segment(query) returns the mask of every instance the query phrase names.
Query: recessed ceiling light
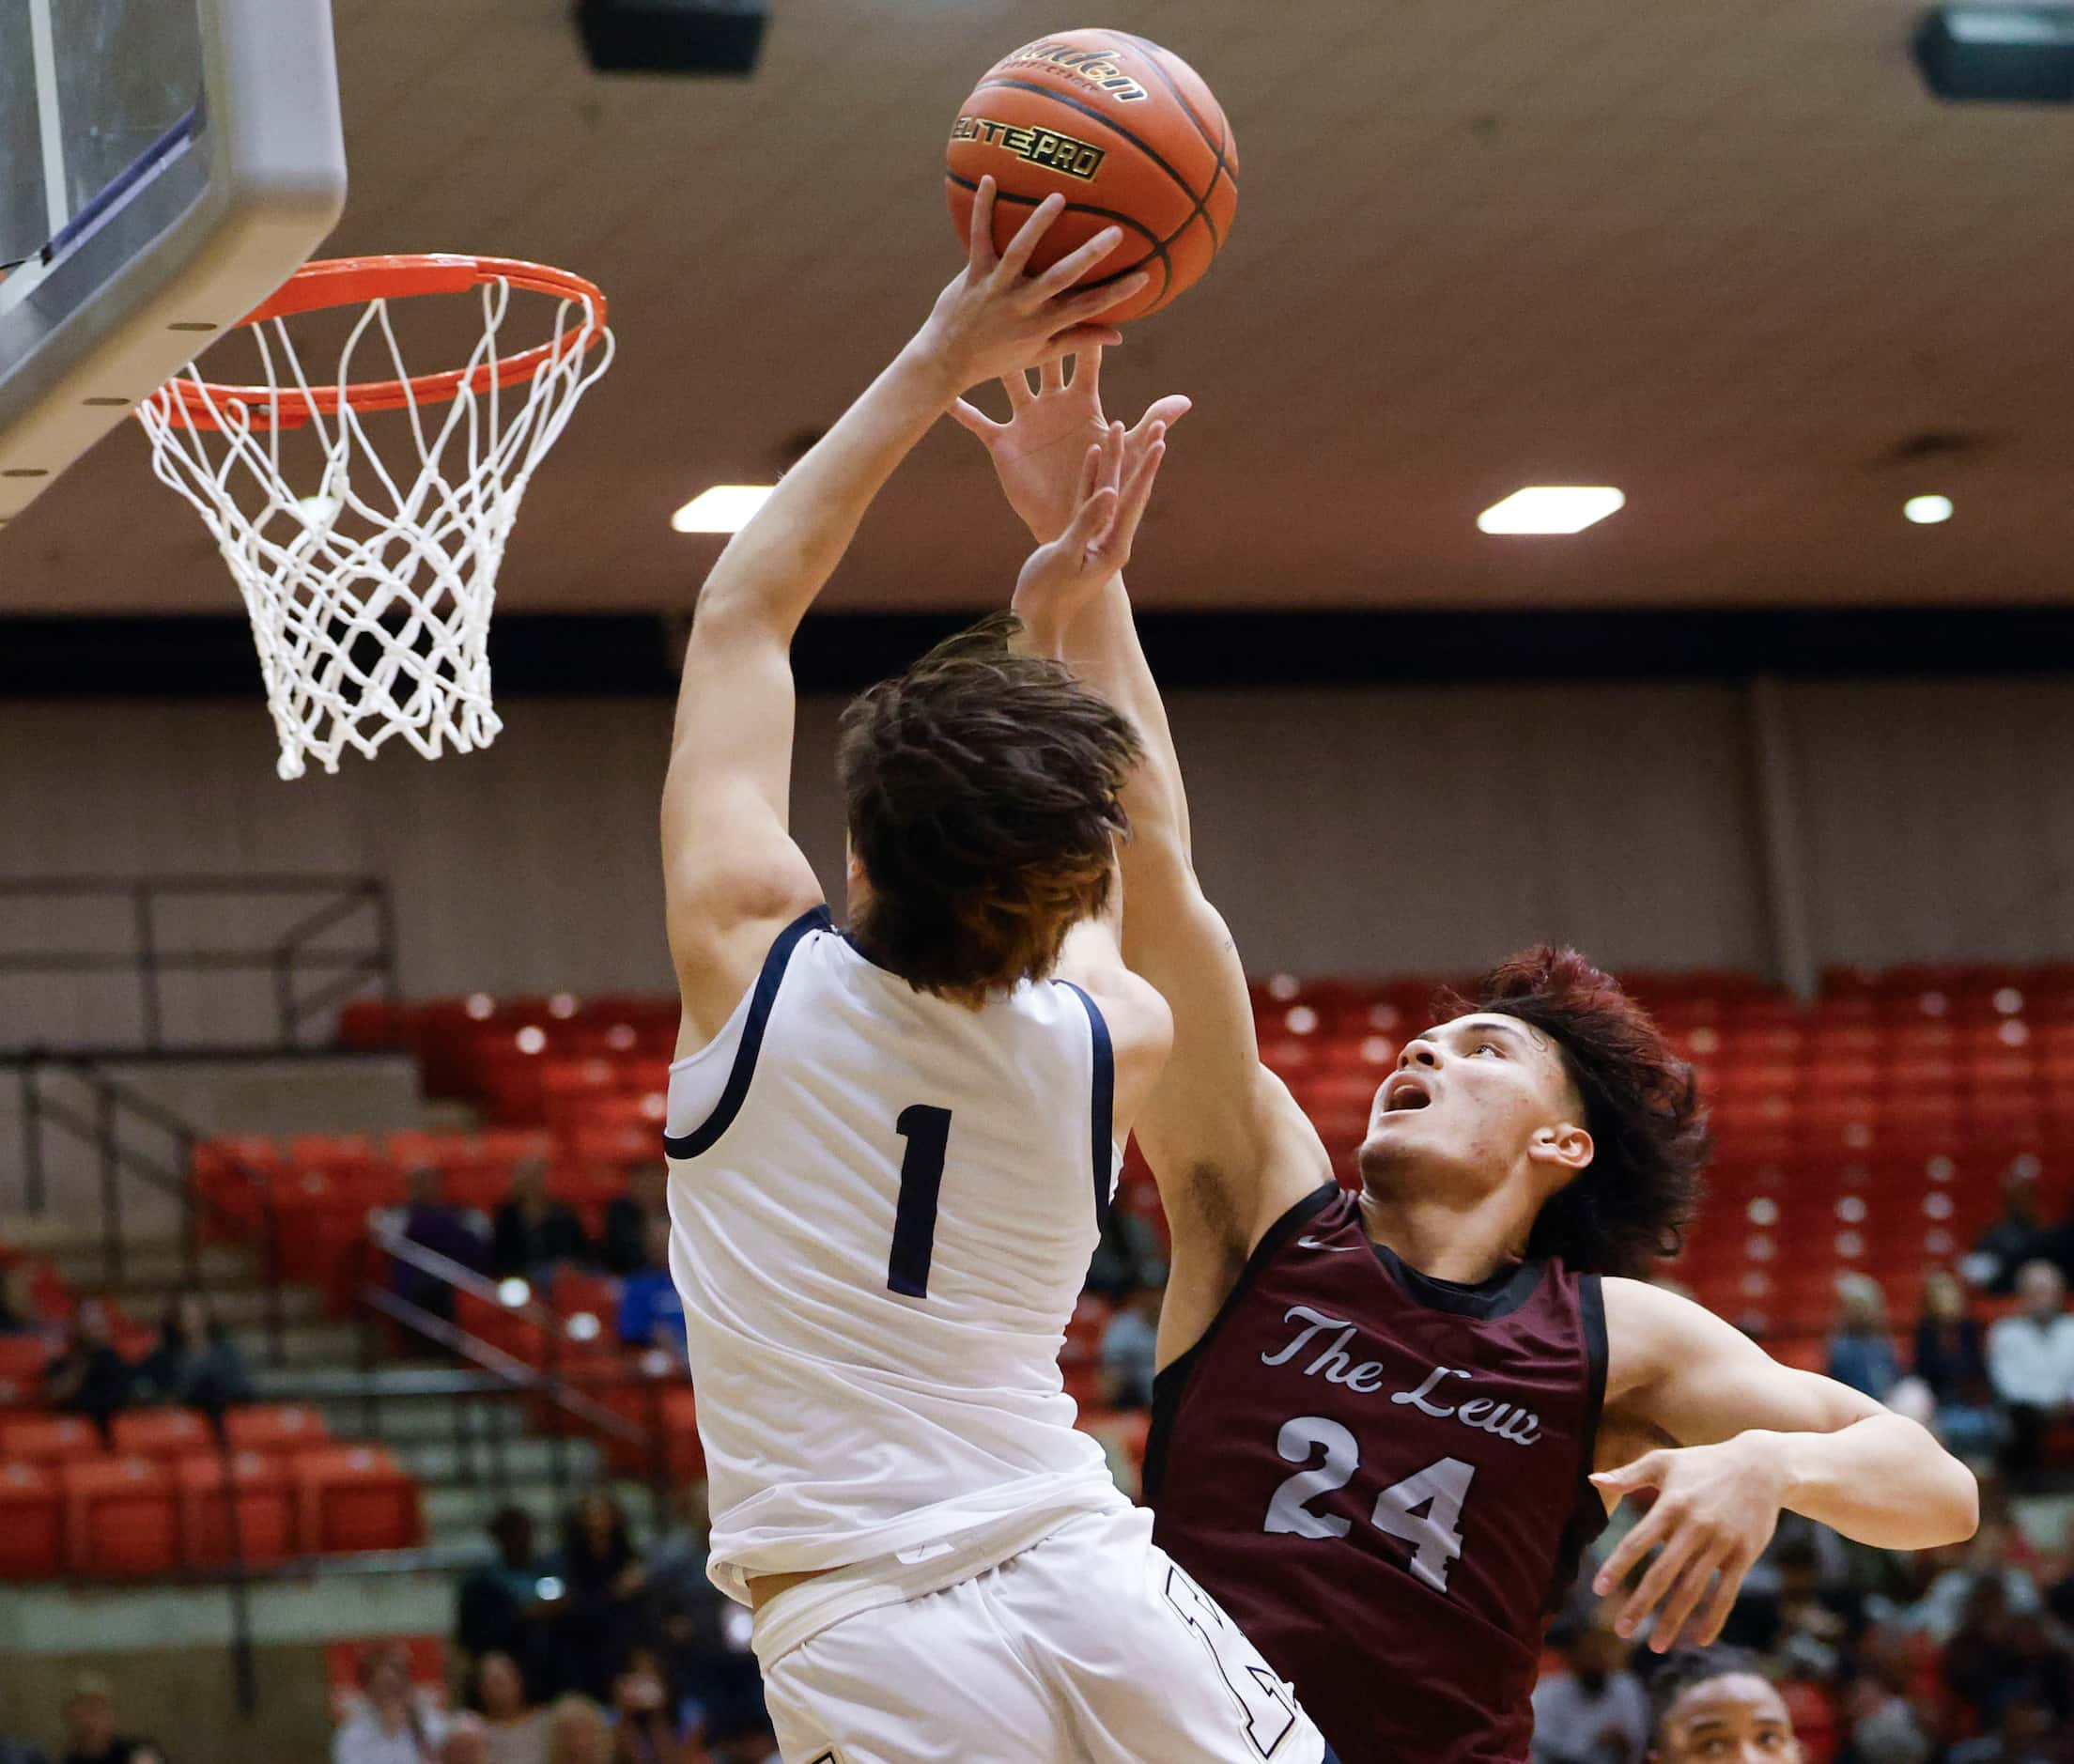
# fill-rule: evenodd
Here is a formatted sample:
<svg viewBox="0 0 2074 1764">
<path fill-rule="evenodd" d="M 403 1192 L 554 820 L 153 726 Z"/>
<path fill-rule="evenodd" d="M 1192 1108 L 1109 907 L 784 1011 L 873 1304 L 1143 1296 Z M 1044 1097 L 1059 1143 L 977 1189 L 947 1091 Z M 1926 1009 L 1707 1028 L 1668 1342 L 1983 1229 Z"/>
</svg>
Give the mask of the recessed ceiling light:
<svg viewBox="0 0 2074 1764">
<path fill-rule="evenodd" d="M 1610 487 L 1529 487 L 1514 493 L 1480 515 L 1477 525 L 1487 534 L 1569 534 L 1581 532 L 1619 511 L 1627 503 L 1623 491 Z"/>
<path fill-rule="evenodd" d="M 1903 513 L 1909 521 L 1921 525 L 1940 524 L 1952 519 L 1956 507 L 1951 499 L 1941 495 L 1927 495 L 1911 498 L 1906 503 Z"/>
<path fill-rule="evenodd" d="M 773 491 L 775 486 L 718 485 L 710 487 L 676 511 L 672 519 L 673 530 L 685 534 L 734 534 L 746 524 Z"/>
</svg>

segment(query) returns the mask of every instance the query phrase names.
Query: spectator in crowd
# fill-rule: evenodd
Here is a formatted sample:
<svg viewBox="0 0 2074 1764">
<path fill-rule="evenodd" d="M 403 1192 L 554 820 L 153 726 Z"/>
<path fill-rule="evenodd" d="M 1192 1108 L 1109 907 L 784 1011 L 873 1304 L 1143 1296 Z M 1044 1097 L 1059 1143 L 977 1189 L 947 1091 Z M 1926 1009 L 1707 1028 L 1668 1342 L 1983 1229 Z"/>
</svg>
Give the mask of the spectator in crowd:
<svg viewBox="0 0 2074 1764">
<path fill-rule="evenodd" d="M 385 1645 L 369 1649 L 361 1659 L 357 1676 L 362 1695 L 360 1705 L 333 1735 L 333 1764 L 438 1764 L 442 1731 L 420 1710 L 410 1680 L 408 1653 L 401 1645 Z"/>
<path fill-rule="evenodd" d="M 464 1712 L 450 1721 L 438 1755 L 439 1764 L 491 1764 L 491 1756 L 488 1746 L 486 1724 L 473 1712 Z"/>
<path fill-rule="evenodd" d="M 2067 1273 L 2066 1230 L 2049 1227 L 2039 1213 L 2035 1169 L 2031 1159 L 2019 1159 L 2003 1177 L 2004 1210 L 1982 1232 L 1965 1264 L 1973 1283 L 2001 1296 L 2015 1291 L 2019 1273 L 2027 1262 L 2041 1259 L 2054 1261 L 2065 1278 Z"/>
<path fill-rule="evenodd" d="M 490 1273 L 498 1277 L 523 1277 L 539 1282 L 558 1262 L 588 1261 L 591 1247 L 577 1215 L 566 1203 L 553 1199 L 548 1191 L 549 1163 L 544 1157 L 529 1156 L 515 1164 L 508 1197 L 495 1212 L 489 1262 Z"/>
<path fill-rule="evenodd" d="M 87 1672 L 76 1678 L 63 1710 L 67 1746 L 60 1764 L 132 1764 L 133 1755 L 143 1749 L 157 1749 L 149 1740 L 119 1735 L 116 1726 L 113 1683 L 102 1674 Z"/>
<path fill-rule="evenodd" d="M 39 1316 L 31 1291 L 27 1270 L 22 1262 L 0 1262 L 0 1336 L 43 1333 L 47 1327 Z"/>
<path fill-rule="evenodd" d="M 613 1764 L 613 1737 L 603 1710 L 590 1698 L 571 1692 L 559 1698 L 549 1709 L 549 1764 Z"/>
<path fill-rule="evenodd" d="M 1680 1652 L 1666 1657 L 1650 1679 L 1650 1757 L 1660 1764 L 1704 1764 L 1752 1759 L 1776 1760 L 1776 1764 L 1799 1764 L 1803 1755 L 1786 1703 L 1757 1658 L 1733 1648 Z"/>
<path fill-rule="evenodd" d="M 1847 1716 L 1850 1755 L 1855 1764 L 1927 1764 L 1939 1753 L 1933 1712 L 1918 1709 L 1911 1695 L 1915 1675 L 1906 1632 L 1887 1626 L 1867 1631 L 1860 1650 L 1857 1679 L 1849 1688 Z"/>
<path fill-rule="evenodd" d="M 2039 1609 L 2012 1609 L 2004 1577 L 1986 1573 L 1974 1583 L 1960 1626 L 1944 1651 L 1944 1677 L 1953 1694 L 1970 1708 L 1982 1730 L 2000 1733 L 2011 1703 L 2030 1702 L 2049 1710 L 2054 1726 L 2074 1722 L 2074 1663 L 2054 1637 Z"/>
<path fill-rule="evenodd" d="M 1150 1408 L 1156 1360 L 1157 1327 L 1163 1298 L 1163 1288 L 1150 1285 L 1138 1287 L 1105 1326 L 1098 1349 L 1105 1402 L 1120 1410 Z"/>
<path fill-rule="evenodd" d="M 1877 1280 L 1862 1274 L 1847 1274 L 1837 1278 L 1838 1323 L 1828 1343 L 1827 1375 L 1883 1403 L 1901 1376 L 1891 1337 L 1884 1294 Z"/>
<path fill-rule="evenodd" d="M 667 1163 L 658 1159 L 628 1166 L 626 1189 L 608 1202 L 604 1217 L 600 1260 L 607 1272 L 623 1277 L 637 1274 L 652 1266 L 649 1252 L 649 1220 L 658 1217 L 667 1219 Z"/>
<path fill-rule="evenodd" d="M 188 1291 L 172 1299 L 163 1313 L 157 1345 L 137 1368 L 138 1394 L 143 1400 L 181 1404 L 219 1415 L 230 1406 L 252 1400 L 252 1374 L 241 1352 L 199 1292 Z"/>
<path fill-rule="evenodd" d="M 673 1704 L 661 1661 L 652 1648 L 638 1646 L 626 1656 L 613 1679 L 611 1712 L 614 1730 L 613 1764 L 704 1764 L 704 1752 L 696 1720 L 687 1722 Z"/>
<path fill-rule="evenodd" d="M 112 1325 L 104 1301 L 89 1296 L 78 1301 L 67 1347 L 46 1368 L 43 1389 L 46 1404 L 57 1411 L 91 1418 L 105 1439 L 112 1437 L 112 1418 L 133 1399 L 134 1369 L 114 1346 Z"/>
<path fill-rule="evenodd" d="M 1545 1677 L 1534 1693 L 1533 1764 L 1641 1764 L 1648 1753 L 1650 1704 L 1640 1681 L 1627 1667 L 1629 1646 L 1613 1628 L 1614 1613 L 1609 1609 L 1571 1632 L 1562 1649 L 1568 1670 Z"/>
<path fill-rule="evenodd" d="M 495 1559 L 471 1571 L 461 1582 L 457 1596 L 456 1642 L 464 1652 L 479 1661 L 491 1654 L 503 1654 L 514 1662 L 527 1686 L 551 1686 L 552 1632 L 564 1589 L 557 1564 L 537 1554 L 534 1518 L 523 1509 L 508 1505 L 493 1514 L 487 1528 L 496 1550 Z"/>
<path fill-rule="evenodd" d="M 707 1575 L 710 1523 L 704 1484 L 689 1480 L 678 1485 L 672 1495 L 672 1529 L 652 1547 L 646 1564 L 647 1630 L 663 1644 L 670 1682 L 695 1703 L 709 1741 L 718 1746 L 727 1734 L 768 1731 L 761 1679 L 751 1646 L 752 1626 L 748 1611 L 722 1596 Z"/>
<path fill-rule="evenodd" d="M 2017 1697 L 2007 1703 L 1994 1732 L 1956 1745 L 1948 1755 L 1949 1764 L 2064 1764 L 2074 1756 L 2074 1748 L 2047 1706 L 2030 1697 Z"/>
<path fill-rule="evenodd" d="M 623 1283 L 618 1326 L 621 1342 L 629 1347 L 664 1349 L 681 1365 L 688 1355 L 687 1327 L 682 1305 L 668 1265 L 670 1224 L 666 1215 L 650 1215 L 646 1223 L 648 1261 L 642 1270 L 627 1277 Z"/>
<path fill-rule="evenodd" d="M 548 1714 L 530 1700 L 525 1676 L 512 1654 L 491 1649 L 477 1659 L 468 1701 L 472 1710 L 481 1717 L 484 1764 L 547 1764 L 549 1747 Z"/>
<path fill-rule="evenodd" d="M 1995 1409 L 1979 1320 L 1973 1314 L 1971 1297 L 1963 1282 L 1953 1273 L 1939 1268 L 1927 1277 L 1915 1336 L 1912 1371 L 1930 1399 L 1932 1424 L 1950 1450 L 1962 1457 L 1976 1458 L 1990 1454 L 2001 1440 L 2003 1424 Z"/>
<path fill-rule="evenodd" d="M 2004 1457 L 2004 1470 L 2019 1475 L 2034 1472 L 2041 1465 L 2046 1433 L 2054 1421 L 2066 1414 L 2074 1389 L 2074 1318 L 2065 1312 L 2065 1282 L 2055 1264 L 2036 1259 L 2022 1265 L 2017 1279 L 2020 1312 L 1998 1321 L 1989 1332 L 1987 1359 L 1993 1389 L 2007 1410 L 2011 1431 Z"/>
<path fill-rule="evenodd" d="M 436 1166 L 417 1165 L 406 1172 L 406 1203 L 397 1225 L 400 1236 L 421 1248 L 448 1259 L 471 1272 L 482 1273 L 487 1260 L 482 1237 L 469 1213 L 444 1199 L 442 1175 Z M 393 1282 L 396 1294 L 451 1323 L 454 1313 L 454 1289 L 442 1278 L 399 1261 L 395 1263 Z"/>
<path fill-rule="evenodd" d="M 1920 1597 L 1899 1613 L 1898 1622 L 1927 1636 L 1939 1648 L 1943 1649 L 1961 1630 L 1981 1585 L 1991 1580 L 2000 1587 L 2000 1606 L 2023 1615 L 2040 1610 L 2042 1602 L 2035 1576 L 2016 1557 L 2020 1540 L 2005 1517 L 1987 1516 L 1973 1540 L 1916 1558 L 1934 1570 Z"/>
<path fill-rule="evenodd" d="M 1167 1261 L 1156 1230 L 1150 1222 L 1125 1205 L 1110 1207 L 1084 1282 L 1085 1290 L 1113 1303 L 1121 1303 L 1145 1286 L 1164 1287 L 1167 1277 Z"/>
<path fill-rule="evenodd" d="M 610 1699 L 618 1664 L 640 1636 L 644 1584 L 643 1567 L 630 1540 L 627 1520 L 616 1499 L 604 1488 L 596 1488 L 578 1500 L 566 1516 L 562 1556 L 567 1596 L 558 1623 L 559 1649 L 567 1668 L 566 1681 L 601 1703 Z"/>
</svg>

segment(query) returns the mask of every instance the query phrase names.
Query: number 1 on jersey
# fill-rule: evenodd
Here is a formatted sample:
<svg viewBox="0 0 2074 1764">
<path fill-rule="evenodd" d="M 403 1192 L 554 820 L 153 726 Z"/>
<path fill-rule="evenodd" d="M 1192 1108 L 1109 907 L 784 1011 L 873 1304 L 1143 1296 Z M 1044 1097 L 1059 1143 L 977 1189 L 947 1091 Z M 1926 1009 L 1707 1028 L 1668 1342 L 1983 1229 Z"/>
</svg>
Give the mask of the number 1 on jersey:
<svg viewBox="0 0 2074 1764">
<path fill-rule="evenodd" d="M 896 1132 L 908 1142 L 903 1160 L 888 1278 L 889 1290 L 905 1296 L 924 1299 L 932 1262 L 935 1231 L 952 1111 L 934 1106 L 913 1105 L 904 1109 L 896 1121 Z"/>
</svg>

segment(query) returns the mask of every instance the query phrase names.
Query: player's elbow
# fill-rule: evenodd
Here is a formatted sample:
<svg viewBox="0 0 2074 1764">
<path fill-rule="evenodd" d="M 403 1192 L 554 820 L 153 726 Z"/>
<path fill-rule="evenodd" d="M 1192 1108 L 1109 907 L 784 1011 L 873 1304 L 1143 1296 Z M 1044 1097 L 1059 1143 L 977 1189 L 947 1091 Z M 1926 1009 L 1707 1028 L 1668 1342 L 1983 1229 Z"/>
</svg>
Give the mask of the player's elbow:
<svg viewBox="0 0 2074 1764">
<path fill-rule="evenodd" d="M 1963 1462 L 1940 1447 L 1946 1490 L 1937 1514 L 1941 1534 L 1931 1548 L 1969 1541 L 1977 1533 L 1980 1518 L 1978 1478 Z"/>
</svg>

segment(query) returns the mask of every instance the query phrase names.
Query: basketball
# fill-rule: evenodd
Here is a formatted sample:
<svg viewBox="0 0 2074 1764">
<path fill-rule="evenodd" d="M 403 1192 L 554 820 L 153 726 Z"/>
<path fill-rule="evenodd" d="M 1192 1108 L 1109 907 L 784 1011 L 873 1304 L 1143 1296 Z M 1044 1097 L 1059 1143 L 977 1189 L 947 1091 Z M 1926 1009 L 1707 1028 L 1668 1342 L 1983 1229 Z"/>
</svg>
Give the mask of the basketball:
<svg viewBox="0 0 2074 1764">
<path fill-rule="evenodd" d="M 975 192 L 983 175 L 996 179 L 995 244 L 1004 250 L 1034 207 L 1056 191 L 1069 206 L 1042 240 L 1029 268 L 1047 269 L 1112 224 L 1124 229 L 1124 241 L 1083 280 L 1091 286 L 1145 269 L 1153 278 L 1143 289 L 1103 316 L 1104 322 L 1121 322 L 1160 311 L 1202 277 L 1229 236 L 1237 205 L 1238 156 L 1226 116 L 1204 81 L 1178 55 L 1130 33 L 1092 29 L 1062 32 L 1014 51 L 986 72 L 953 123 L 947 157 L 947 194 L 961 241 L 967 235 Z"/>
</svg>

